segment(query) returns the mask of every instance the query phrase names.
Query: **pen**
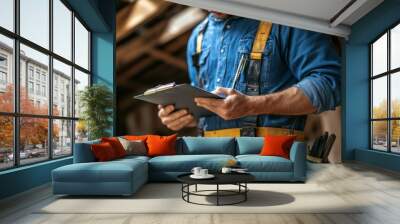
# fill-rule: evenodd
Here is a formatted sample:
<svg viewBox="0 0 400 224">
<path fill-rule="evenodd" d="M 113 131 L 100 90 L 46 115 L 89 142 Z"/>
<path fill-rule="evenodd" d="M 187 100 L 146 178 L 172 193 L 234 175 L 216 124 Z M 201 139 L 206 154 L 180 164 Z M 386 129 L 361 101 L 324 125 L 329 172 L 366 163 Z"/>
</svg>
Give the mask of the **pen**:
<svg viewBox="0 0 400 224">
<path fill-rule="evenodd" d="M 238 67 L 235 74 L 233 82 L 231 88 L 234 89 L 235 89 L 237 81 L 238 81 L 240 74 L 242 71 L 245 65 L 245 63 L 247 60 L 247 56 L 244 54 L 243 53 L 240 59 Z"/>
</svg>

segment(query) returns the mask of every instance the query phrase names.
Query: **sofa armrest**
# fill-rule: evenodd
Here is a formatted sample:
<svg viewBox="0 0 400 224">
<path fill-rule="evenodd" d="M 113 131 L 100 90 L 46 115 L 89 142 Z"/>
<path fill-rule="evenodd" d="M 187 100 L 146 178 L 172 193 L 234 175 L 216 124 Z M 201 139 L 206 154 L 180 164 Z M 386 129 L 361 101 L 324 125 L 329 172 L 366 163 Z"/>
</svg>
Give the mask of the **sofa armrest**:
<svg viewBox="0 0 400 224">
<path fill-rule="evenodd" d="M 73 159 L 73 163 L 78 163 L 95 162 L 96 160 L 91 150 L 91 145 L 96 143 L 98 142 L 86 142 L 82 143 L 75 143 L 74 148 Z"/>
<path fill-rule="evenodd" d="M 293 163 L 294 169 L 293 174 L 294 172 L 294 177 L 293 177 L 295 181 L 305 181 L 306 177 L 306 171 L 307 167 L 306 158 L 306 144 L 303 142 L 299 142 L 297 141 L 293 143 L 293 144 L 290 151 L 290 159 Z"/>
</svg>

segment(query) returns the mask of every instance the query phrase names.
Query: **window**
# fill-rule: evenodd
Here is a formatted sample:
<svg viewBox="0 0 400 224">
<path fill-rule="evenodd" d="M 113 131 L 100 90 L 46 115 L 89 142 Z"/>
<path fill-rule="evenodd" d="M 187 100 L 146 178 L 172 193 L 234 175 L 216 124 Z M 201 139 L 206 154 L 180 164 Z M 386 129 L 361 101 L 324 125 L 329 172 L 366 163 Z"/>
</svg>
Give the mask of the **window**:
<svg viewBox="0 0 400 224">
<path fill-rule="evenodd" d="M 54 52 L 67 59 L 72 61 L 71 55 L 72 41 L 72 25 L 71 21 L 72 17 L 72 12 L 59 0 L 53 0 L 53 16 L 54 16 L 53 20 L 54 26 L 53 32 Z"/>
<path fill-rule="evenodd" d="M 30 81 L 31 80 L 35 79 L 34 78 L 34 76 L 33 67 L 31 66 L 29 66 L 29 71 L 28 72 Z"/>
<path fill-rule="evenodd" d="M 77 126 L 80 113 L 73 112 L 78 109 L 74 107 L 79 99 L 78 93 L 85 87 L 89 85 L 91 76 L 90 65 L 90 31 L 65 1 L 59 0 L 0 0 L 0 128 L 0 170 L 8 169 L 61 157 L 72 155 L 74 143 L 77 135 L 82 139 L 86 139 L 86 125 Z M 1 83 L 7 84 L 2 90 Z M 20 22 L 14 25 L 14 21 Z M 14 95 L 20 97 L 14 99 Z"/>
<path fill-rule="evenodd" d="M 72 104 L 72 92 L 70 89 L 65 89 L 64 87 L 65 83 L 69 83 L 72 84 L 72 67 L 61 62 L 55 59 L 53 61 L 54 68 L 53 71 L 53 89 L 54 93 L 53 98 L 53 114 L 57 115 L 61 112 L 59 107 L 64 105 L 62 104 L 57 104 L 59 103 L 58 98 L 60 97 L 61 102 L 64 103 L 64 96 L 68 96 L 71 101 L 71 102 L 68 102 L 68 106 Z M 65 116 L 72 117 L 72 109 L 70 106 L 66 108 L 66 114 L 62 114 L 62 116 Z"/>
<path fill-rule="evenodd" d="M 0 54 L 0 67 L 5 68 L 7 67 L 7 56 L 3 54 Z"/>
<path fill-rule="evenodd" d="M 14 0 L 1 0 L 0 3 L 0 26 L 11 31 L 15 30 L 14 29 L 14 19 L 13 21 L 14 15 L 14 9 L 13 11 L 14 5 Z"/>
<path fill-rule="evenodd" d="M 28 92 L 29 94 L 33 94 L 34 92 L 34 85 L 32 81 L 29 81 L 28 84 Z"/>
<path fill-rule="evenodd" d="M 86 69 L 89 69 L 89 33 L 87 30 L 77 18 L 75 18 L 75 60 L 77 64 Z"/>
<path fill-rule="evenodd" d="M 46 86 L 42 85 L 42 96 L 46 97 Z"/>
<path fill-rule="evenodd" d="M 2 85 L 6 85 L 7 83 L 7 76 L 6 72 L 2 71 L 0 71 L 0 84 Z"/>
<path fill-rule="evenodd" d="M 53 153 L 53 157 L 59 157 L 67 155 L 70 155 L 72 152 L 72 121 L 70 120 L 53 120 L 53 144 L 54 148 Z"/>
<path fill-rule="evenodd" d="M 39 81 L 40 81 L 40 70 L 38 69 L 36 69 L 36 80 Z M 39 52 L 39 54 L 40 54 L 40 53 Z"/>
<path fill-rule="evenodd" d="M 4 169 L 9 168 L 14 166 L 14 149 L 13 151 L 14 145 L 14 140 L 13 142 L 14 135 L 14 131 L 13 117 L 11 116 L 6 116 L 0 115 L 0 137 L 1 135 L 0 142 L 0 169 Z"/>
<path fill-rule="evenodd" d="M 40 95 L 40 84 L 36 84 L 36 95 Z"/>
<path fill-rule="evenodd" d="M 20 34 L 25 38 L 47 49 L 49 48 L 49 13 L 45 13 L 49 11 L 49 0 L 34 0 L 36 1 L 28 0 L 20 0 Z"/>
<path fill-rule="evenodd" d="M 371 88 L 370 92 L 371 98 L 371 149 L 395 153 L 400 153 L 400 67 L 400 24 L 388 30 L 370 45 L 371 59 L 371 69 L 370 82 Z"/>
<path fill-rule="evenodd" d="M 0 113 L 12 113 L 14 110 L 14 85 L 13 80 L 14 72 L 11 64 L 13 56 L 14 46 L 13 39 L 5 36 L 0 33 L 0 92 Z M 4 1 L 0 1 L 0 7 L 2 6 L 3 2 Z M 2 13 L 3 8 L 0 8 L 0 14 Z M 0 21 L 3 17 L 0 15 Z M 0 138 L 1 140 L 1 135 Z M 0 162 L 1 164 L 1 159 Z"/>
</svg>

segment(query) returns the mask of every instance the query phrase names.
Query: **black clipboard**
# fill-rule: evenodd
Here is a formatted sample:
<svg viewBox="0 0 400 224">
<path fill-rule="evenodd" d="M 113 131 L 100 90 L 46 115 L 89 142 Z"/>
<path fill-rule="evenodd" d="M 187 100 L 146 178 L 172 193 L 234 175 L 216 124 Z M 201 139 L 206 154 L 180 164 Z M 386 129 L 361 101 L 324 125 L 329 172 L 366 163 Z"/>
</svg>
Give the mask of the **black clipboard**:
<svg viewBox="0 0 400 224">
<path fill-rule="evenodd" d="M 189 113 L 193 114 L 196 118 L 208 116 L 215 115 L 214 113 L 202 107 L 198 107 L 194 101 L 194 98 L 201 97 L 205 98 L 224 99 L 224 98 L 218 95 L 209 92 L 200 88 L 192 86 L 188 84 L 180 84 L 178 85 L 174 85 L 170 87 L 158 90 L 152 92 L 134 96 L 134 99 L 140 100 L 159 105 L 174 105 L 176 110 L 181 109 L 188 109 Z"/>
</svg>

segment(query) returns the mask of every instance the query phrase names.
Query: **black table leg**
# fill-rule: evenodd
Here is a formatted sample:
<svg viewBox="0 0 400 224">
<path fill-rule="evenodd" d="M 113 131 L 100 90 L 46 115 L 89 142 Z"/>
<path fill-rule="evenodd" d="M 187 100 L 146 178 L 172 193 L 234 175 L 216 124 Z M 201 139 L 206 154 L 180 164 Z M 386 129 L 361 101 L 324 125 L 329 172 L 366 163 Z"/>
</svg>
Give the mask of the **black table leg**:
<svg viewBox="0 0 400 224">
<path fill-rule="evenodd" d="M 187 201 L 190 202 L 189 198 L 190 192 L 190 184 L 188 184 L 187 187 L 187 192 L 188 190 L 187 197 Z"/>
<path fill-rule="evenodd" d="M 217 184 L 217 206 L 219 206 L 219 184 Z"/>
<path fill-rule="evenodd" d="M 245 200 L 243 201 L 247 201 L 247 191 L 248 193 L 247 185 L 247 181 L 245 184 Z"/>
<path fill-rule="evenodd" d="M 195 184 L 195 192 L 197 192 L 198 191 L 197 184 Z"/>
</svg>

